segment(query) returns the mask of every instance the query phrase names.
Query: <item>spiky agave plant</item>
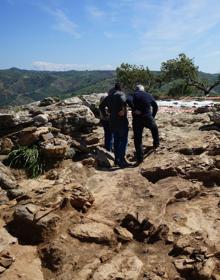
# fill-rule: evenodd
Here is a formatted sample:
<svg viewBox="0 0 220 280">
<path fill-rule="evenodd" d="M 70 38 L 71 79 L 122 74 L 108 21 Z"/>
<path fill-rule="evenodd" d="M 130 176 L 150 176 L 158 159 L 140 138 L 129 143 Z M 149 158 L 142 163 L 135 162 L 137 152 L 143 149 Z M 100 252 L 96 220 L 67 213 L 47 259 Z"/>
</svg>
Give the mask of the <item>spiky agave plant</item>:
<svg viewBox="0 0 220 280">
<path fill-rule="evenodd" d="M 42 172 L 42 163 L 40 153 L 38 147 L 36 146 L 29 147 L 25 146 L 21 146 L 9 153 L 8 162 L 9 162 L 9 166 L 20 168 L 24 168 L 30 177 L 34 178 L 41 174 Z"/>
</svg>

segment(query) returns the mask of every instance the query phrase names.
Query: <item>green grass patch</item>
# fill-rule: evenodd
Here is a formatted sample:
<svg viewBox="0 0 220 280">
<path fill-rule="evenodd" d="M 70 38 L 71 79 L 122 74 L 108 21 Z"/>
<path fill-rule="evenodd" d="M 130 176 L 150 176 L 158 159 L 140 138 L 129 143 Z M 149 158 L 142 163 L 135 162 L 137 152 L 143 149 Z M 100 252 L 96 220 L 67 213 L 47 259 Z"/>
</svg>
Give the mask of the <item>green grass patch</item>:
<svg viewBox="0 0 220 280">
<path fill-rule="evenodd" d="M 9 166 L 17 168 L 21 168 L 25 169 L 26 173 L 32 178 L 35 178 L 41 174 L 43 170 L 43 166 L 41 158 L 41 154 L 37 146 L 28 147 L 26 146 L 21 146 L 9 153 L 8 162 Z"/>
</svg>

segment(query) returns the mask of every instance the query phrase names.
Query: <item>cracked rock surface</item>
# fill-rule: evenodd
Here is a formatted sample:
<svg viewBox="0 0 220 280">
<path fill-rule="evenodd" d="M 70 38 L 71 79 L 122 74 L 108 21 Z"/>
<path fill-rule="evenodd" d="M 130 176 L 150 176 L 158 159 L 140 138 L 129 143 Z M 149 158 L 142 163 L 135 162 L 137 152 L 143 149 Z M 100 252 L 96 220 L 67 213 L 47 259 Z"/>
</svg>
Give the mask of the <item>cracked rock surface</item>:
<svg viewBox="0 0 220 280">
<path fill-rule="evenodd" d="M 1 116 L 0 121 L 8 123 L 0 129 L 0 153 L 5 156 L 17 143 L 36 144 L 47 149 L 46 159 L 54 160 L 54 150 L 60 148 L 54 141 L 64 144 L 65 148 L 61 156 L 56 158 L 56 163 L 35 179 L 31 179 L 21 170 L 11 168 L 0 161 L 0 279 L 13 280 L 132 280 L 219 280 L 220 270 L 220 132 L 218 118 L 219 111 L 213 113 L 215 117 L 209 117 L 210 110 L 198 110 L 196 115 L 190 112 L 176 114 L 159 111 L 157 117 L 161 141 L 161 146 L 156 150 L 151 150 L 152 142 L 149 130 L 145 130 L 143 140 L 145 151 L 144 162 L 138 166 L 122 169 L 112 167 L 112 155 L 103 149 L 103 132 L 95 117 L 97 99 L 101 96 L 96 95 L 80 99 L 77 97 L 58 102 L 49 100 L 24 107 L 20 113 L 11 111 Z M 130 128 L 127 156 L 130 161 L 134 161 L 133 133 Z M 72 156 L 67 158 L 65 154 L 68 149 L 74 149 Z"/>
</svg>

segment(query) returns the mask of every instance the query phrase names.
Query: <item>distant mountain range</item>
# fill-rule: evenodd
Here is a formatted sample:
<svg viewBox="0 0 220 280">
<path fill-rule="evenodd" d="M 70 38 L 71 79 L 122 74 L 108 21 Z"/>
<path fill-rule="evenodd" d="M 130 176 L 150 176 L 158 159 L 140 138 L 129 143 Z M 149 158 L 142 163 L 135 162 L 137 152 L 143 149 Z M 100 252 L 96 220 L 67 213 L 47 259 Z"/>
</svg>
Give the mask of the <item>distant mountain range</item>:
<svg viewBox="0 0 220 280">
<path fill-rule="evenodd" d="M 116 75 L 115 71 L 102 70 L 98 71 L 75 71 L 75 70 L 63 72 L 22 70 L 17 68 L 12 68 L 7 70 L 0 70 L 0 106 L 17 105 L 24 104 L 43 99 L 48 96 L 57 96 L 63 99 L 75 95 L 88 94 L 96 92 L 106 92 L 111 87 L 112 87 L 115 81 Z M 217 74 L 209 74 L 201 72 L 200 73 L 201 78 L 208 79 L 209 81 L 213 81 L 217 78 Z M 220 86 L 214 90 L 220 93 Z"/>
<path fill-rule="evenodd" d="M 63 99 L 74 95 L 87 94 L 97 92 L 106 92 L 114 83 L 116 74 L 115 71 L 69 71 L 61 72 L 41 71 L 21 70 L 16 68 L 12 68 L 7 70 L 0 70 L 0 106 L 15 105 L 19 105 L 43 99 L 48 96 L 57 96 Z"/>
</svg>

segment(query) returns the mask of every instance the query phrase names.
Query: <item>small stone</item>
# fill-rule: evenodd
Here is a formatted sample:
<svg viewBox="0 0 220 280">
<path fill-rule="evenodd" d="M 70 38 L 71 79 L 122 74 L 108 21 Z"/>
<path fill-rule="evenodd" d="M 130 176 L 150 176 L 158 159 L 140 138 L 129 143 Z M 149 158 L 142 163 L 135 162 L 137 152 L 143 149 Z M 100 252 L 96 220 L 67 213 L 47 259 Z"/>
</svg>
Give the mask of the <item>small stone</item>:
<svg viewBox="0 0 220 280">
<path fill-rule="evenodd" d="M 48 123 L 48 115 L 44 114 L 40 114 L 36 116 L 33 118 L 33 120 L 36 126 L 37 125 L 46 125 L 44 124 Z"/>
<path fill-rule="evenodd" d="M 4 272 L 6 269 L 6 268 L 0 265 L 0 274 Z"/>
<path fill-rule="evenodd" d="M 43 141 L 47 141 L 54 138 L 54 136 L 50 131 L 49 133 L 43 134 L 41 136 L 43 140 Z"/>
<path fill-rule="evenodd" d="M 14 257 L 12 257 L 8 251 L 3 251 L 0 255 L 0 265 L 3 267 L 8 268 L 14 261 L 15 260 Z"/>
<path fill-rule="evenodd" d="M 90 157 L 88 158 L 87 158 L 83 160 L 82 159 L 82 164 L 86 166 L 95 166 L 95 159 L 91 157 Z"/>
<path fill-rule="evenodd" d="M 7 192 L 7 196 L 8 194 L 9 199 L 13 199 L 23 195 L 25 194 L 23 190 L 18 188 L 14 189 L 9 189 Z"/>
<path fill-rule="evenodd" d="M 133 236 L 131 232 L 130 232 L 125 228 L 118 226 L 117 225 L 114 229 L 115 233 L 116 233 L 119 240 L 123 242 L 131 241 L 133 240 Z"/>
<path fill-rule="evenodd" d="M 14 145 L 11 139 L 9 138 L 2 138 L 1 141 L 1 148 L 0 150 L 2 154 L 7 154 L 13 149 Z"/>
</svg>

